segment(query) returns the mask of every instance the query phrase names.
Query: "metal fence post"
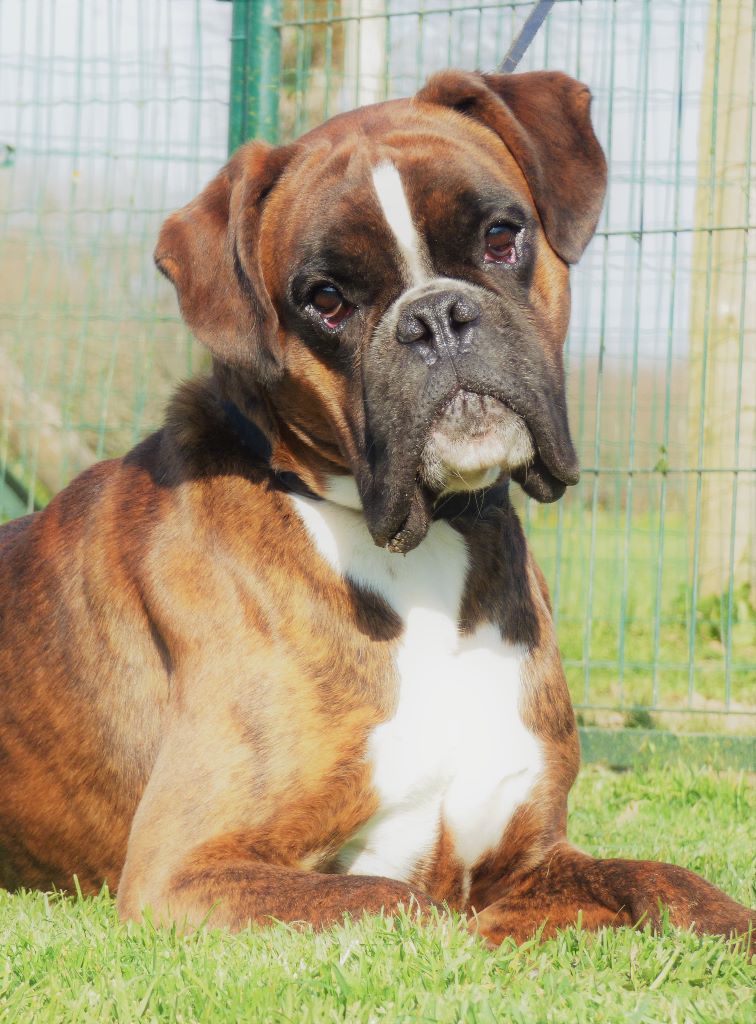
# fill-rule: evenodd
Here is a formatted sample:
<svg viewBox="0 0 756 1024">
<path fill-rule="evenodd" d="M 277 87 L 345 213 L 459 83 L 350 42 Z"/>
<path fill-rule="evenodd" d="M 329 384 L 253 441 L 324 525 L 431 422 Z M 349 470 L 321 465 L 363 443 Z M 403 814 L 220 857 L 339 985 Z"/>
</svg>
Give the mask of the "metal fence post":
<svg viewBox="0 0 756 1024">
<path fill-rule="evenodd" d="M 282 0 L 233 0 L 233 12 L 231 42 L 231 70 L 228 150 L 230 154 L 247 139 L 256 138 L 277 142 L 281 47 L 280 32 Z"/>
</svg>

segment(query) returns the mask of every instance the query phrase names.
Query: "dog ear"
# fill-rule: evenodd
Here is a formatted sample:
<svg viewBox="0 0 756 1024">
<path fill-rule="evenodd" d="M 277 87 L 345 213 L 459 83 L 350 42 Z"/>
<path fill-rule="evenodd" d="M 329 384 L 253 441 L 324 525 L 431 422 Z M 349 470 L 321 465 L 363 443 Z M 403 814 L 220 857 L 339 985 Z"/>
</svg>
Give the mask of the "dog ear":
<svg viewBox="0 0 756 1024">
<path fill-rule="evenodd" d="M 154 256 L 158 268 L 175 286 L 183 318 L 194 334 L 223 363 L 251 370 L 263 385 L 271 385 L 281 377 L 283 356 L 278 338 L 278 317 L 263 282 L 258 251 L 259 227 L 263 203 L 291 156 L 290 148 L 275 148 L 258 141 L 240 147 L 229 162 L 193 201 L 169 217 L 162 226 Z"/>
<path fill-rule="evenodd" d="M 499 135 L 515 158 L 529 185 L 546 235 L 552 248 L 567 263 L 577 263 L 595 230 L 606 190 L 606 160 L 594 133 L 590 118 L 591 94 L 587 87 L 561 72 L 533 72 L 517 74 L 483 74 L 448 71 L 434 75 L 417 95 L 419 100 L 451 107 L 482 122 Z"/>
</svg>

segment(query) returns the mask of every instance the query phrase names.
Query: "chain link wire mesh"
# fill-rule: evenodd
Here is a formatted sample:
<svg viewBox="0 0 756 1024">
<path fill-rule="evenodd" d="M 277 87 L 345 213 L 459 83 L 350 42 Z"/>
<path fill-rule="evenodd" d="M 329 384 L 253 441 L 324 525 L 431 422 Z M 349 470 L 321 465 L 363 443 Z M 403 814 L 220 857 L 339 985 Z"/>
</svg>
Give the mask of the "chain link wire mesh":
<svg viewBox="0 0 756 1024">
<path fill-rule="evenodd" d="M 0 446 L 1 514 L 16 513 L 44 501 L 93 460 L 122 453 L 160 421 L 163 405 L 176 380 L 196 368 L 198 354 L 178 319 L 175 300 L 159 280 L 150 256 L 162 218 L 196 192 L 225 160 L 228 110 L 230 6 L 191 0 L 134 0 L 128 4 L 83 0 L 1 0 L 0 5 Z"/>
<path fill-rule="evenodd" d="M 599 231 L 573 277 L 573 314 L 567 350 L 571 420 L 583 467 L 582 481 L 555 508 L 521 503 L 529 538 L 547 575 L 570 686 L 585 723 L 659 725 L 685 731 L 753 732 L 756 697 L 756 244 L 753 125 L 756 22 L 752 0 L 558 0 L 519 69 L 564 69 L 592 86 L 596 127 L 610 162 L 610 187 Z M 450 66 L 487 70 L 496 67 L 531 6 L 529 0 L 472 3 L 467 0 L 241 0 L 133 0 L 129 5 L 91 0 L 0 0 L 0 483 L 0 516 L 42 502 L 92 459 L 121 453 L 160 421 L 161 408 L 175 381 L 196 369 L 204 359 L 178 321 L 173 293 L 152 268 L 151 251 L 162 216 L 193 196 L 225 158 L 227 131 L 233 143 L 255 134 L 285 142 L 330 115 L 358 104 L 411 94 L 430 72 Z"/>
</svg>

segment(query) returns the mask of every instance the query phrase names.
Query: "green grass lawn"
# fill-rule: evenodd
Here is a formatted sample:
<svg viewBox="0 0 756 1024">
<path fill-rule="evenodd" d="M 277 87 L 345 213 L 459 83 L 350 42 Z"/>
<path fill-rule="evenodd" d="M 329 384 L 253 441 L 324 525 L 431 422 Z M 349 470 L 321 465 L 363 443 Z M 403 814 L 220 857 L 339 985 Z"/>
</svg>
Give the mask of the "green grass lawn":
<svg viewBox="0 0 756 1024">
<path fill-rule="evenodd" d="M 653 713 L 656 725 L 683 731 L 753 733 L 756 704 L 756 604 L 747 584 L 718 595 L 697 594 L 696 608 L 691 607 L 694 555 L 689 525 L 679 512 L 668 512 L 662 525 L 657 511 L 635 512 L 628 531 L 623 509 L 597 509 L 595 517 L 581 502 L 565 500 L 552 507 L 529 502 L 525 516 L 531 547 L 549 582 L 559 641 L 573 700 L 584 711 L 585 724 L 623 724 L 621 716 L 592 711 L 593 707 L 633 709 L 640 706 L 667 710 Z M 730 715 L 723 715 L 729 699 Z"/>
<path fill-rule="evenodd" d="M 20 1024 L 153 1021 L 396 1022 L 606 1022 L 749 1022 L 756 1020 L 756 970 L 743 952 L 714 937 L 702 939 L 670 928 L 659 936 L 625 930 L 594 935 L 573 929 L 546 943 L 506 944 L 495 953 L 486 952 L 456 924 L 444 921 L 421 928 L 407 920 L 364 919 L 319 935 L 278 927 L 250 931 L 238 937 L 206 931 L 187 938 L 148 926 L 120 926 L 110 896 L 79 900 L 41 894 L 0 894 L 0 1020 Z M 673 859 L 702 873 L 744 902 L 753 903 L 756 886 L 753 825 L 754 801 L 750 778 L 683 766 L 656 765 L 620 775 L 594 765 L 585 768 L 572 797 L 571 837 L 591 853 Z"/>
</svg>

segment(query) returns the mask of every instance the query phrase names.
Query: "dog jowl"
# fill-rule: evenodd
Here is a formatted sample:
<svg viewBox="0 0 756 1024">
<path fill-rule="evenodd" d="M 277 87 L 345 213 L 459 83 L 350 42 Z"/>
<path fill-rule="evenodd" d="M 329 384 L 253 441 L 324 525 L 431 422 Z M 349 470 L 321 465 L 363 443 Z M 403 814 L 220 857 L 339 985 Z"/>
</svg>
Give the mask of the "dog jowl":
<svg viewBox="0 0 756 1024">
<path fill-rule="evenodd" d="M 726 934 L 747 933 L 751 913 L 687 870 L 658 863 L 593 859 L 567 843 L 565 803 L 580 760 L 576 728 L 554 635 L 548 595 L 507 495 L 512 480 L 538 501 L 555 501 L 579 476 L 566 413 L 562 349 L 569 317 L 569 272 L 593 234 L 603 198 L 607 168 L 591 127 L 588 89 L 562 74 L 483 75 L 449 72 L 434 76 L 418 95 L 338 116 L 289 146 L 244 145 L 201 194 L 164 224 L 155 253 L 158 266 L 175 286 L 183 318 L 213 355 L 213 373 L 178 390 L 162 428 L 122 459 L 101 464 L 79 477 L 44 510 L 0 530 L 0 884 L 69 887 L 74 873 L 88 891 L 108 880 L 124 918 L 150 907 L 159 920 L 239 927 L 273 918 L 323 925 L 354 913 L 445 904 L 467 912 L 490 943 L 582 922 L 587 927 L 657 921 L 664 906 L 675 924 Z"/>
</svg>

